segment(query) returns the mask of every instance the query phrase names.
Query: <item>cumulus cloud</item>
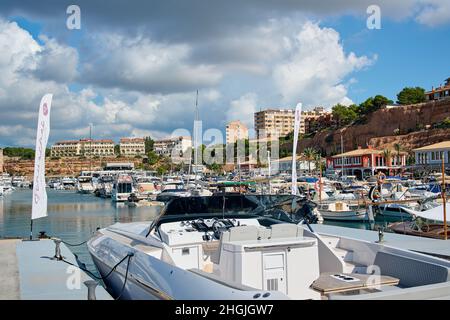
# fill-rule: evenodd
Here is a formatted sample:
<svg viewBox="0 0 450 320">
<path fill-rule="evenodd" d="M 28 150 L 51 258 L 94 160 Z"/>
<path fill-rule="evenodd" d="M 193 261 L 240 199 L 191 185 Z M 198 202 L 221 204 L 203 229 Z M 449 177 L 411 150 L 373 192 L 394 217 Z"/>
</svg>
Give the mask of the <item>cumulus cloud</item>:
<svg viewBox="0 0 450 320">
<path fill-rule="evenodd" d="M 248 128 L 252 128 L 254 119 L 253 120 L 254 114 L 257 110 L 257 95 L 254 93 L 248 93 L 235 100 L 231 101 L 230 106 L 226 113 L 226 117 L 227 121 L 241 120 Z"/>
<path fill-rule="evenodd" d="M 76 49 L 68 46 L 61 45 L 53 39 L 49 39 L 47 36 L 42 36 L 41 39 L 44 43 L 43 47 L 35 57 L 37 61 L 36 68 L 34 71 L 35 76 L 42 80 L 53 80 L 61 82 L 69 82 L 75 79 L 77 75 L 78 53 Z"/>
<path fill-rule="evenodd" d="M 226 121 L 241 120 L 251 129 L 253 125 L 253 112 L 268 106 L 267 95 L 282 95 L 284 104 L 293 105 L 301 98 L 305 105 L 348 102 L 345 78 L 371 63 L 371 59 L 351 53 L 347 54 L 339 40 L 339 34 L 333 29 L 321 28 L 318 23 L 311 23 L 304 19 L 294 20 L 287 18 L 269 20 L 245 28 L 240 35 L 229 35 L 210 43 L 210 47 L 191 43 L 159 41 L 142 33 L 129 37 L 120 33 L 90 33 L 76 48 L 66 45 L 57 39 L 41 35 L 40 43 L 14 22 L 0 21 L 0 109 L 4 115 L 0 118 L 1 144 L 34 144 L 36 112 L 41 96 L 48 92 L 54 93 L 51 121 L 52 125 L 50 143 L 60 139 L 82 138 L 89 134 L 89 122 L 94 124 L 94 137 L 116 139 L 128 136 L 152 135 L 157 138 L 167 136 L 176 129 L 182 128 L 191 132 L 194 118 L 195 92 L 199 88 L 200 117 L 204 123 L 204 129 L 213 128 L 223 129 Z M 212 56 L 219 55 L 216 59 L 205 54 L 209 49 Z"/>
<path fill-rule="evenodd" d="M 447 0 L 428 0 L 423 2 L 423 8 L 419 12 L 416 19 L 419 23 L 424 24 L 430 26 L 436 26 L 448 23 L 450 22 L 450 2 Z"/>
<path fill-rule="evenodd" d="M 143 37 L 129 38 L 116 34 L 114 35 L 103 35 L 99 37 L 94 37 L 94 41 L 99 42 L 96 47 L 96 57 L 90 60 L 83 65 L 82 81 L 105 87 L 114 87 L 129 90 L 136 90 L 151 93 L 169 93 L 195 90 L 196 88 L 209 87 L 218 83 L 222 75 L 212 65 L 188 63 L 191 50 L 188 44 L 171 44 L 155 42 Z"/>
<path fill-rule="evenodd" d="M 298 33 L 284 38 L 285 44 L 285 59 L 274 67 L 273 76 L 275 83 L 282 95 L 284 102 L 293 105 L 300 101 L 307 105 L 322 105 L 329 106 L 335 103 L 348 101 L 347 88 L 344 82 L 348 75 L 370 65 L 373 61 L 365 56 L 358 57 L 354 52 L 346 54 L 340 40 L 339 33 L 330 28 L 321 28 L 317 23 L 306 22 Z"/>
</svg>

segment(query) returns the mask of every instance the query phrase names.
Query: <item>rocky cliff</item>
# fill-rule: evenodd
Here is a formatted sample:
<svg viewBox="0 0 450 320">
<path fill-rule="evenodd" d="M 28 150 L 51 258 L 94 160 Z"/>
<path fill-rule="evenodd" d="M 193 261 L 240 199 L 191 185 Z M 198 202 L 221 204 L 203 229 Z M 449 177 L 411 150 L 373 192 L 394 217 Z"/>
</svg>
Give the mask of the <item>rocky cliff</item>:
<svg viewBox="0 0 450 320">
<path fill-rule="evenodd" d="M 430 102 L 414 105 L 404 106 L 378 110 L 370 115 L 364 124 L 351 125 L 341 129 L 321 131 L 311 138 L 301 139 L 299 143 L 299 149 L 302 150 L 307 147 L 312 147 L 322 150 L 326 155 L 330 155 L 340 153 L 341 149 L 341 134 L 343 142 L 344 151 L 355 150 L 358 146 L 365 147 L 369 145 L 378 148 L 382 148 L 390 146 L 397 142 L 406 150 L 446 140 L 450 140 L 450 129 L 432 129 L 433 125 L 442 121 L 446 118 L 450 116 L 450 99 L 440 101 Z"/>
</svg>

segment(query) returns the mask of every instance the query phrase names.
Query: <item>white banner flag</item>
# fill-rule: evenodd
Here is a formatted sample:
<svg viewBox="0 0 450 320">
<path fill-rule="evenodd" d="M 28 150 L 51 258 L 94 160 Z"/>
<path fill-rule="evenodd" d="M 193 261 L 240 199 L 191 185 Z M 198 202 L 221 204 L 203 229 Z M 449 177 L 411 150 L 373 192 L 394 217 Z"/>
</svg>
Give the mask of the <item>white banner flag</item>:
<svg viewBox="0 0 450 320">
<path fill-rule="evenodd" d="M 293 142 L 292 163 L 292 178 L 291 193 L 292 195 L 296 195 L 298 190 L 297 183 L 297 167 L 296 163 L 298 138 L 300 126 L 302 108 L 302 104 L 298 103 L 295 110 L 294 136 Z"/>
<path fill-rule="evenodd" d="M 52 94 L 47 94 L 43 96 L 40 104 L 38 120 L 36 143 L 34 171 L 33 188 L 32 215 L 32 219 L 35 219 L 47 216 L 47 198 L 45 176 L 45 155 L 48 138 L 50 130 L 50 113 L 52 98 Z"/>
</svg>

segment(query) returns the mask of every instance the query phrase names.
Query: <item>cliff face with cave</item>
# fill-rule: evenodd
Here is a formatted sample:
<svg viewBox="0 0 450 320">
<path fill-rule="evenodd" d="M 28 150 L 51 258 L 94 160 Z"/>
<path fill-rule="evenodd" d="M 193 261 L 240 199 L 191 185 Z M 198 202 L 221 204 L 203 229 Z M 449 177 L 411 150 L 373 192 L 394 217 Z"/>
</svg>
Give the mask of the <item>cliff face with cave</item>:
<svg viewBox="0 0 450 320">
<path fill-rule="evenodd" d="M 302 150 L 307 147 L 312 147 L 322 151 L 327 155 L 337 154 L 341 152 L 341 135 L 342 133 L 344 151 L 349 151 L 357 148 L 358 146 L 365 147 L 369 145 L 378 148 L 392 147 L 393 143 L 399 143 L 404 150 L 408 150 L 446 140 L 450 140 L 450 129 L 431 129 L 433 125 L 442 121 L 450 116 L 450 99 L 436 101 L 413 105 L 378 110 L 369 115 L 366 124 L 352 125 L 344 128 L 332 131 L 327 130 L 317 133 L 314 137 L 310 138 L 300 139 L 299 144 L 299 149 Z"/>
</svg>

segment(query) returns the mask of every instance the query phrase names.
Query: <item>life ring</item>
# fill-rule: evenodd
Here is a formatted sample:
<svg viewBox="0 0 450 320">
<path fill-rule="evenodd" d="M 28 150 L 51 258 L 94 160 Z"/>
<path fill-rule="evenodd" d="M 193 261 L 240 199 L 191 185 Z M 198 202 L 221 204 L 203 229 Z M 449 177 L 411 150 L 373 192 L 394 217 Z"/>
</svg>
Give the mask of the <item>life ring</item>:
<svg viewBox="0 0 450 320">
<path fill-rule="evenodd" d="M 138 189 L 141 194 L 142 192 L 143 194 L 144 190 L 143 186 L 139 186 L 139 187 Z"/>
</svg>

